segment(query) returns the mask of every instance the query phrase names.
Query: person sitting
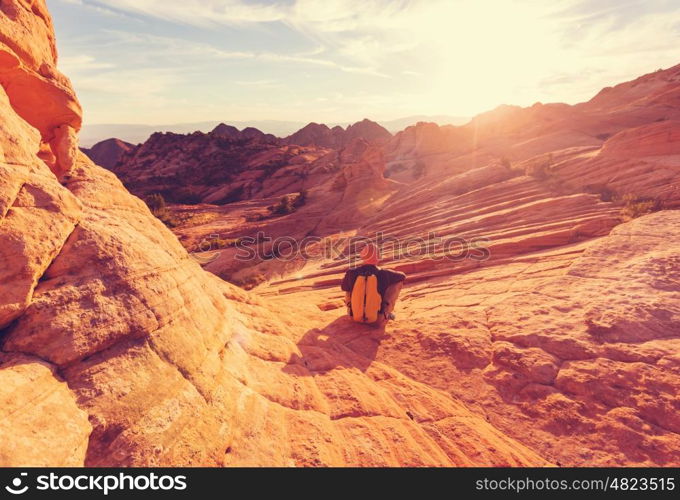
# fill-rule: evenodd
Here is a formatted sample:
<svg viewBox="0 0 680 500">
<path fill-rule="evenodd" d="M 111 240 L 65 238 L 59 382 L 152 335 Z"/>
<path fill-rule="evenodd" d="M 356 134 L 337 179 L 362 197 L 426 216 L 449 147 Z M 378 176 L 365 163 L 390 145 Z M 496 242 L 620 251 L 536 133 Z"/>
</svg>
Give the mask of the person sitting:
<svg viewBox="0 0 680 500">
<path fill-rule="evenodd" d="M 346 292 L 345 299 L 349 315 L 357 322 L 380 325 L 389 320 L 396 319 L 393 310 L 406 277 L 404 273 L 378 267 L 380 259 L 380 250 L 374 243 L 367 243 L 360 252 L 362 265 L 348 270 L 345 274 L 340 288 Z"/>
</svg>

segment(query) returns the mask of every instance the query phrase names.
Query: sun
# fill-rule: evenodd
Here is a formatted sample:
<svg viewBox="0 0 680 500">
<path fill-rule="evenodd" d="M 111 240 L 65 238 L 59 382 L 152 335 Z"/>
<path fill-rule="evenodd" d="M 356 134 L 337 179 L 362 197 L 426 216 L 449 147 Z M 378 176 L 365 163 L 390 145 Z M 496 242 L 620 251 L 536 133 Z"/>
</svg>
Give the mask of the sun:
<svg viewBox="0 0 680 500">
<path fill-rule="evenodd" d="M 541 80 L 548 70 L 559 70 L 558 65 L 569 63 L 563 59 L 562 41 L 551 17 L 537 11 L 529 4 L 502 0 L 495 2 L 447 2 L 424 12 L 412 28 L 424 47 L 422 64 L 427 75 L 428 108 L 450 110 L 472 115 L 503 103 L 531 104 L 535 98 L 535 82 Z"/>
</svg>

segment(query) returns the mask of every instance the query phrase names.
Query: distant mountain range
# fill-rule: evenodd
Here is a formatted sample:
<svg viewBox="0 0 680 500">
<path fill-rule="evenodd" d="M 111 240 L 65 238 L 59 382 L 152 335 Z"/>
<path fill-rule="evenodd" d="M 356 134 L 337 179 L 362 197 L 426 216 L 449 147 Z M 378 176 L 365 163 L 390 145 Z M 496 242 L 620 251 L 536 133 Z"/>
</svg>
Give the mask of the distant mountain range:
<svg viewBox="0 0 680 500">
<path fill-rule="evenodd" d="M 85 125 L 80 133 L 80 146 L 88 148 L 104 140 L 114 137 L 126 142 L 136 144 L 146 141 L 150 135 L 156 132 L 190 133 L 195 131 L 208 132 L 224 121 L 211 121 L 156 125 L 132 124 L 101 124 Z M 240 129 L 251 127 L 256 128 L 266 133 L 279 137 L 286 137 L 301 129 L 307 124 L 303 122 L 276 120 L 254 120 L 252 121 L 230 121 L 226 122 Z M 395 133 L 407 127 L 421 121 L 433 122 L 442 125 L 450 124 L 455 125 L 460 125 L 469 121 L 471 117 L 466 117 L 443 115 L 415 115 L 392 120 L 377 122 L 391 132 Z M 329 127 L 340 125 L 344 128 L 351 124 L 347 123 L 328 123 Z"/>
<path fill-rule="evenodd" d="M 412 125 L 415 125 L 420 122 L 426 122 L 435 123 L 440 126 L 445 125 L 462 125 L 470 121 L 472 117 L 445 115 L 412 115 L 407 117 L 386 121 L 379 121 L 377 122 L 393 134 L 399 132 Z"/>
</svg>

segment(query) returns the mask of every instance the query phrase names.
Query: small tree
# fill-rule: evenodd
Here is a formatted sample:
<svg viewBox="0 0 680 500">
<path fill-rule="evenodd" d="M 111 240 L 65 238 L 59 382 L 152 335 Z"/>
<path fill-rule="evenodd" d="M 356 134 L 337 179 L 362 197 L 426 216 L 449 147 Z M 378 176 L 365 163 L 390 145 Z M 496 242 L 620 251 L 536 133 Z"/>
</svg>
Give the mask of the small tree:
<svg viewBox="0 0 680 500">
<path fill-rule="evenodd" d="M 303 188 L 297 195 L 293 203 L 294 207 L 297 208 L 304 205 L 306 203 L 307 199 L 308 193 L 307 189 Z"/>
<path fill-rule="evenodd" d="M 307 195 L 307 189 L 302 189 L 297 195 L 284 195 L 275 205 L 268 207 L 269 211 L 273 214 L 280 215 L 284 215 L 292 213 L 298 208 L 306 203 Z"/>
<path fill-rule="evenodd" d="M 145 201 L 153 215 L 160 220 L 167 226 L 171 228 L 179 225 L 181 221 L 170 211 L 168 209 L 164 197 L 158 192 L 147 197 Z"/>
<path fill-rule="evenodd" d="M 146 197 L 145 201 L 150 210 L 155 214 L 165 209 L 166 207 L 166 203 L 164 197 L 160 193 L 156 193 Z"/>
<path fill-rule="evenodd" d="M 657 200 L 649 198 L 638 197 L 630 193 L 623 196 L 622 200 L 623 204 L 621 211 L 624 220 L 630 220 L 655 211 L 660 210 L 661 203 Z"/>
<path fill-rule="evenodd" d="M 526 167 L 525 174 L 540 180 L 545 180 L 552 174 L 553 158 L 552 154 L 548 153 L 537 158 L 530 162 Z"/>
<path fill-rule="evenodd" d="M 281 198 L 279 202 L 269 208 L 272 214 L 281 215 L 292 213 L 294 209 L 290 196 L 286 195 Z"/>
</svg>

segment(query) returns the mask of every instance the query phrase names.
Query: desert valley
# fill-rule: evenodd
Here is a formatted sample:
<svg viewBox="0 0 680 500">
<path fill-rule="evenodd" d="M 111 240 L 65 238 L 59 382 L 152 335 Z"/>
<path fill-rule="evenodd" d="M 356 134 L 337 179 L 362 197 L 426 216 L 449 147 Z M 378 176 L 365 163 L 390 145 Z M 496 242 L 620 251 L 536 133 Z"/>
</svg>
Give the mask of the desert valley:
<svg viewBox="0 0 680 500">
<path fill-rule="evenodd" d="M 580 104 L 505 105 L 478 115 L 463 125 L 413 124 L 394 134 L 368 118 L 343 128 L 311 123 L 286 138 L 225 123 L 206 133 L 156 133 L 137 145 L 113 138 L 79 150 L 82 108 L 68 78 L 58 71 L 55 33 L 44 0 L 7 0 L 0 4 L 0 466 L 680 466 L 680 65 L 615 83 Z M 382 265 L 408 274 L 394 320 L 378 332 L 348 319 L 339 282 L 355 254 L 349 240 L 378 236 L 397 242 L 419 241 L 415 247 L 385 246 Z M 292 243 L 310 239 L 307 255 L 287 255 Z M 460 253 L 456 259 L 443 254 L 447 240 Z M 255 252 L 246 260 L 239 257 L 246 241 Z"/>
</svg>

